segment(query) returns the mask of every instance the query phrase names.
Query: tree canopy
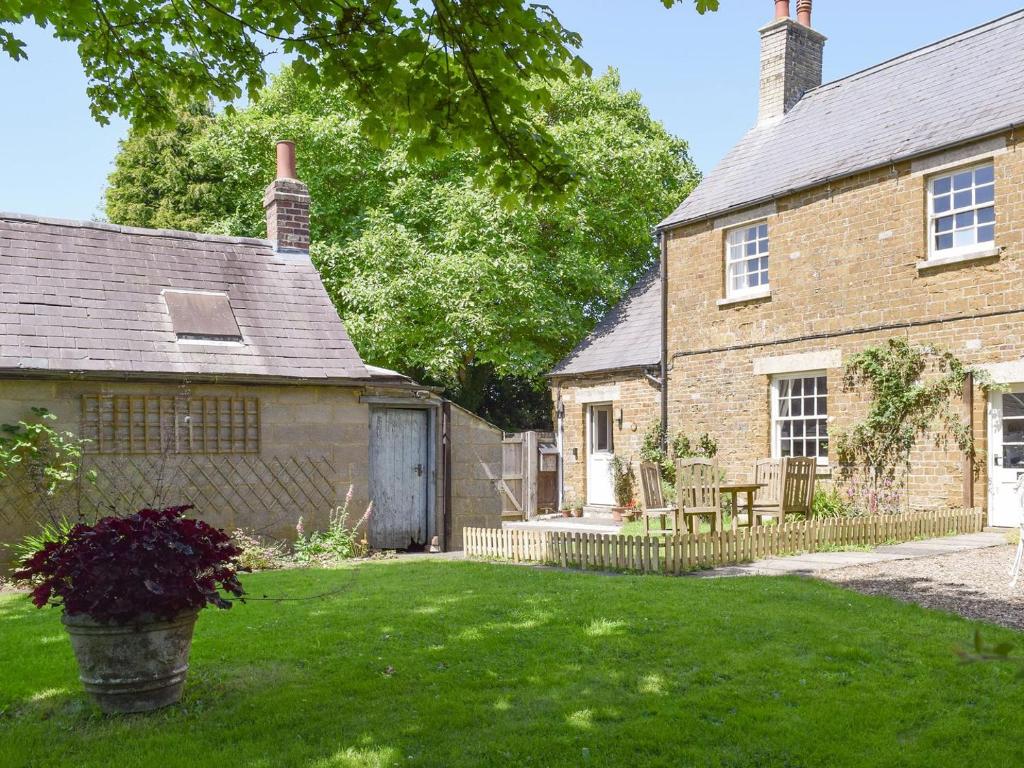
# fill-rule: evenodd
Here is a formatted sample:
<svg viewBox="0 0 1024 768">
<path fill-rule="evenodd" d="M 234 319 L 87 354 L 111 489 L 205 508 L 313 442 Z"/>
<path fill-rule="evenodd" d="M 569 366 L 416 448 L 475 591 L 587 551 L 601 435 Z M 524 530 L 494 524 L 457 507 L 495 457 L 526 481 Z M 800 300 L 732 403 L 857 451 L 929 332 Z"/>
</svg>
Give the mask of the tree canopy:
<svg viewBox="0 0 1024 768">
<path fill-rule="evenodd" d="M 273 175 L 272 140 L 286 136 L 297 142 L 299 176 L 309 185 L 312 199 L 312 255 L 363 359 L 447 387 L 455 400 L 507 426 L 526 426 L 546 415 L 537 398 L 543 373 L 580 341 L 633 281 L 658 258 L 651 227 L 684 198 L 699 177 L 683 141 L 670 135 L 649 113 L 636 92 L 623 92 L 614 70 L 598 78 L 571 76 L 553 85 L 549 107 L 531 112 L 530 124 L 544 124 L 577 180 L 564 198 L 529 205 L 522 196 L 475 182 L 482 151 L 450 147 L 446 154 L 413 159 L 402 141 L 380 150 L 360 130 L 360 110 L 349 102 L 344 90 L 310 85 L 287 69 L 249 108 L 214 116 L 206 109 L 190 109 L 173 130 L 132 132 L 119 153 L 107 193 L 107 214 L 114 223 L 258 236 L 266 233 L 261 192 Z M 502 399 L 521 405 L 518 415 L 494 410 Z"/>
<path fill-rule="evenodd" d="M 244 95 L 255 98 L 268 82 L 268 53 L 280 50 L 293 62 L 293 76 L 308 85 L 320 84 L 337 90 L 358 109 L 359 129 L 380 147 L 401 136 L 413 158 L 438 150 L 441 143 L 479 150 L 483 162 L 478 170 L 499 185 L 545 194 L 563 189 L 572 179 L 570 161 L 560 154 L 550 132 L 530 120 L 530 112 L 549 106 L 553 97 L 552 84 L 590 70 L 577 53 L 581 36 L 565 28 L 547 5 L 521 0 L 235 0 L 0 0 L 0 50 L 16 60 L 29 55 L 15 25 L 29 21 L 51 29 L 58 39 L 75 42 L 87 79 L 93 117 L 102 122 L 119 113 L 140 127 L 174 122 L 177 104 L 215 100 L 230 104 Z M 717 9 L 719 0 L 693 0 L 698 13 Z M 685 0 L 660 0 L 667 9 Z"/>
</svg>

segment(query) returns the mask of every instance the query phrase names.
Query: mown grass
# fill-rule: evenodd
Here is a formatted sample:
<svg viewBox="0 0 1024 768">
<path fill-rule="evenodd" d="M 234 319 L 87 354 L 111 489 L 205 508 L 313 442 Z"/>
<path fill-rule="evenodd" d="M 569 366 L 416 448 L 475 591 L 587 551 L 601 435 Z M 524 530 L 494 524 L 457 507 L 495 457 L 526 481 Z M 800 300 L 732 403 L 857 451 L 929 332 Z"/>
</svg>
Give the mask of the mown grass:
<svg viewBox="0 0 1024 768">
<path fill-rule="evenodd" d="M 624 522 L 618 533 L 624 536 L 641 536 L 645 534 L 643 518 Z M 650 529 L 652 534 L 665 530 L 670 530 L 672 524 L 668 520 L 652 519 L 650 522 Z M 731 514 L 725 513 L 723 516 L 723 530 L 727 531 L 731 530 L 732 522 Z M 701 519 L 698 533 L 707 533 L 711 531 L 711 525 L 709 521 Z"/>
<path fill-rule="evenodd" d="M 198 623 L 189 682 L 183 704 L 149 716 L 104 717 L 87 701 L 77 682 L 74 662 L 55 610 L 35 610 L 20 596 L 0 597 L 0 766 L 268 766 L 1007 766 L 1020 763 L 1024 684 L 1009 664 L 960 665 L 953 647 L 970 642 L 975 625 L 958 618 L 797 578 L 690 579 L 584 574 L 465 562 L 391 562 L 327 571 L 293 571 L 251 575 L 246 581 L 253 596 L 298 597 L 337 590 L 324 598 L 281 602 L 254 601 L 225 612 L 206 611 Z M 1021 642 L 1021 634 L 986 626 L 986 640 Z"/>
</svg>

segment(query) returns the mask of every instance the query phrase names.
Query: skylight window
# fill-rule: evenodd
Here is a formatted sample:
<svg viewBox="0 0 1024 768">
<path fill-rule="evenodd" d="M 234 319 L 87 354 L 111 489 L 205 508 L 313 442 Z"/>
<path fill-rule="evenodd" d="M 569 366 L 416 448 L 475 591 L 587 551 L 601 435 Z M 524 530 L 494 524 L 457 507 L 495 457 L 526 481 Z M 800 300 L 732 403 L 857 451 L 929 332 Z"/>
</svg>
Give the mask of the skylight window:
<svg viewBox="0 0 1024 768">
<path fill-rule="evenodd" d="M 242 342 L 242 336 L 231 307 L 229 297 L 223 293 L 199 291 L 173 290 L 164 290 L 163 296 L 170 315 L 173 329 L 179 341 Z"/>
</svg>

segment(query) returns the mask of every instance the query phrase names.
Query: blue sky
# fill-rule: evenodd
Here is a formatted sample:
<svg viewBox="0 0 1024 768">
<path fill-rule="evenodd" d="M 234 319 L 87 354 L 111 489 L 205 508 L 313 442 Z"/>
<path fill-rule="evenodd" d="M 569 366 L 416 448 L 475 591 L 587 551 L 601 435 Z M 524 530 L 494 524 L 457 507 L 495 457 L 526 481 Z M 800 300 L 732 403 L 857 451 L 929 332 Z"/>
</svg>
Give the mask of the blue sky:
<svg viewBox="0 0 1024 768">
<path fill-rule="evenodd" d="M 769 0 L 723 0 L 720 12 L 700 17 L 687 4 L 666 11 L 658 0 L 547 0 L 565 25 L 583 35 L 583 55 L 598 71 L 612 65 L 620 70 L 625 87 L 639 90 L 654 116 L 689 143 L 700 169 L 708 171 L 755 120 L 759 45 L 757 29 L 772 17 L 773 3 Z M 73 45 L 52 40 L 46 32 L 27 26 L 21 31 L 28 44 L 29 61 L 14 63 L 0 54 L 0 88 L 6 109 L 0 124 L 0 166 L 5 174 L 0 189 L 0 210 L 73 218 L 101 216 L 103 187 L 126 123 L 116 118 L 105 128 L 92 121 L 85 95 L 85 81 Z M 825 52 L 825 80 L 831 80 L 1020 8 L 1020 0 L 910 0 L 864 3 L 847 0 L 817 0 L 814 11 L 814 27 L 829 37 Z"/>
</svg>

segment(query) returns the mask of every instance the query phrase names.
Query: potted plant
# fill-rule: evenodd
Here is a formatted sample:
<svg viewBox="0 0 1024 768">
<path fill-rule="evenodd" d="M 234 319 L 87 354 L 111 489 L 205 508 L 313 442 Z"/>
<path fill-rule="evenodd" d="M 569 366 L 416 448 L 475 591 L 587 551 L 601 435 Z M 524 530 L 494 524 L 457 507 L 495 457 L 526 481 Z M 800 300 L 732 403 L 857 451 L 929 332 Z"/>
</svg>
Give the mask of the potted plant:
<svg viewBox="0 0 1024 768">
<path fill-rule="evenodd" d="M 635 488 L 636 478 L 630 461 L 623 459 L 619 456 L 612 456 L 611 467 L 615 505 L 611 509 L 614 522 L 621 522 L 627 514 L 632 514 L 632 509 L 635 505 Z"/>
<path fill-rule="evenodd" d="M 639 499 L 633 498 L 625 507 L 622 513 L 624 520 L 629 521 L 637 519 L 640 506 Z"/>
<path fill-rule="evenodd" d="M 217 589 L 242 597 L 235 558 L 242 553 L 225 532 L 197 519 L 184 517 L 191 505 L 158 509 L 144 509 L 128 517 L 108 516 L 91 525 L 81 524 L 21 560 L 14 578 L 31 586 L 31 598 L 36 606 L 54 605 L 63 607 L 62 621 L 69 634 L 84 687 L 105 713 L 151 711 L 180 701 L 186 675 L 194 625 L 200 610 L 209 604 L 225 609 L 232 606 Z"/>
</svg>

